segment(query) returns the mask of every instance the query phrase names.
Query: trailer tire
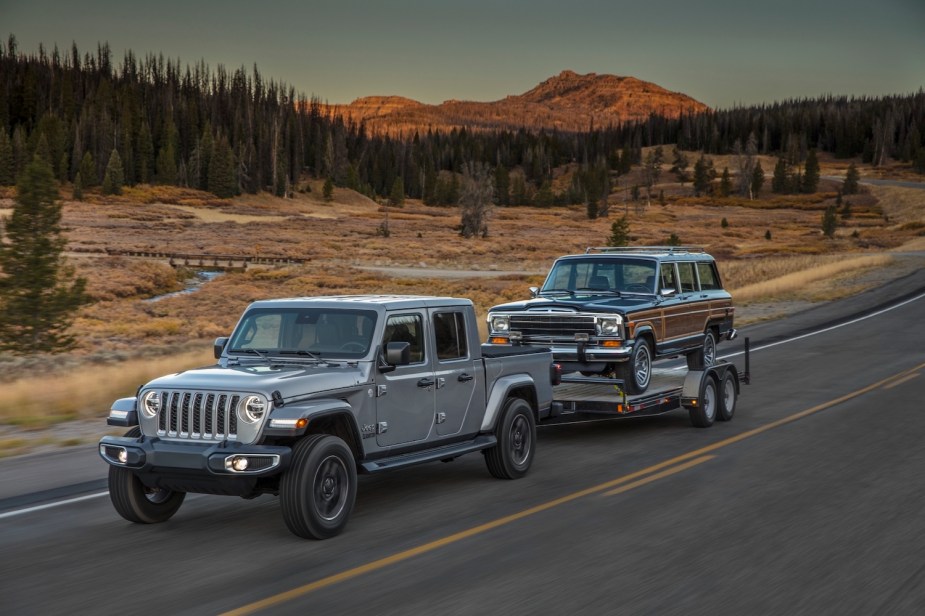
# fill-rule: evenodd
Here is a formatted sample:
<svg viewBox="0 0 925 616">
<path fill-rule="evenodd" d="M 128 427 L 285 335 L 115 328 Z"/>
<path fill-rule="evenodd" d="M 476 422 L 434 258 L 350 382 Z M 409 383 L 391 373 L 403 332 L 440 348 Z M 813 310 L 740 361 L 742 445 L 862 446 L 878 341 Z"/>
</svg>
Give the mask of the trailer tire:
<svg viewBox="0 0 925 616">
<path fill-rule="evenodd" d="M 283 474 L 280 483 L 280 508 L 286 525 L 293 534 L 306 539 L 326 539 L 339 534 L 346 525 L 355 502 L 357 487 L 356 465 L 352 451 L 342 439 L 329 434 L 313 434 L 302 438 L 293 448 L 290 468 Z"/>
<path fill-rule="evenodd" d="M 134 472 L 126 468 L 110 465 L 108 477 L 108 489 L 111 501 L 116 511 L 125 519 L 133 523 L 146 524 L 161 523 L 171 518 L 178 510 L 184 501 L 186 493 L 163 489 L 155 489 L 145 486 Z M 140 428 L 136 426 L 127 432 L 124 436 L 133 438 L 141 436 Z"/>
<path fill-rule="evenodd" d="M 730 421 L 734 416 L 738 395 L 736 379 L 732 371 L 726 370 L 722 378 L 718 394 L 718 401 L 717 420 L 722 421 Z"/>
<path fill-rule="evenodd" d="M 705 428 L 709 427 L 713 424 L 717 414 L 718 400 L 718 391 L 716 379 L 713 375 L 708 373 L 704 375 L 701 385 L 697 405 L 689 407 L 689 413 L 691 422 L 694 427 Z"/>
<path fill-rule="evenodd" d="M 514 397 L 506 402 L 495 431 L 497 441 L 496 445 L 483 451 L 487 467 L 492 476 L 499 479 L 516 479 L 525 475 L 528 471 L 535 453 L 536 439 L 536 424 L 531 405 L 523 399 Z"/>
</svg>

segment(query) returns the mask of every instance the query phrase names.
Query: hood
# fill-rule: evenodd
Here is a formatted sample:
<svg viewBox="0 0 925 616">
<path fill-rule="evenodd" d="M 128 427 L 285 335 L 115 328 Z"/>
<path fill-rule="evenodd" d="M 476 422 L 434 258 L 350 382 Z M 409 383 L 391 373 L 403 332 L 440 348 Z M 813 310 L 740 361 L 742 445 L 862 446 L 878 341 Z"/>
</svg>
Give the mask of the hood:
<svg viewBox="0 0 925 616">
<path fill-rule="evenodd" d="M 637 295 L 617 297 L 612 295 L 577 295 L 575 296 L 549 297 L 539 297 L 529 300 L 498 305 L 491 308 L 490 312 L 554 311 L 597 312 L 624 314 L 628 311 L 650 306 L 656 303 L 655 297 Z"/>
<path fill-rule="evenodd" d="M 332 366 L 314 364 L 254 362 L 226 367 L 218 365 L 195 369 L 161 377 L 146 384 L 144 388 L 185 389 L 195 389 L 219 391 L 261 393 L 270 398 L 274 391 L 279 391 L 284 400 L 298 396 L 353 387 L 369 381 L 373 362 L 362 362 L 358 364 L 343 364 Z"/>
</svg>

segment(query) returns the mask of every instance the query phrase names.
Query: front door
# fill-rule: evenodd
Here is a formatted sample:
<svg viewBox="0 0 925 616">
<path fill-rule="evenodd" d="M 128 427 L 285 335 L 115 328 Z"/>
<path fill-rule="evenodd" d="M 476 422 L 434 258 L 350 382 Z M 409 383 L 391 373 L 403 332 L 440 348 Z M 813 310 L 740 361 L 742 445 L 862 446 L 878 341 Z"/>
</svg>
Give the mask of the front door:
<svg viewBox="0 0 925 616">
<path fill-rule="evenodd" d="M 434 425 L 434 417 L 436 382 L 432 359 L 426 349 L 425 324 L 426 312 L 412 311 L 398 314 L 390 314 L 387 319 L 383 342 L 408 342 L 411 346 L 411 362 L 407 365 L 396 367 L 393 371 L 380 374 L 377 382 L 379 389 L 377 400 L 377 444 L 383 447 L 407 444 L 423 441 L 430 435 Z"/>
</svg>

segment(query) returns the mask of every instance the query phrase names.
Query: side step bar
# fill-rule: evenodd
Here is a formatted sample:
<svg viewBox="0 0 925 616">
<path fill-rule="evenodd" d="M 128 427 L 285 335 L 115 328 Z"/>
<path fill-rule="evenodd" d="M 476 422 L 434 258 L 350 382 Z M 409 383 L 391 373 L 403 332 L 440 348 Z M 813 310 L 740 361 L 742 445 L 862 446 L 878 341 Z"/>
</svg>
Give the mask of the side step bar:
<svg viewBox="0 0 925 616">
<path fill-rule="evenodd" d="M 368 473 L 372 473 L 406 467 L 439 460 L 450 459 L 469 453 L 490 448 L 497 444 L 497 438 L 492 435 L 480 435 L 472 440 L 418 452 L 414 452 L 391 457 L 378 459 L 361 463 L 361 468 Z"/>
</svg>

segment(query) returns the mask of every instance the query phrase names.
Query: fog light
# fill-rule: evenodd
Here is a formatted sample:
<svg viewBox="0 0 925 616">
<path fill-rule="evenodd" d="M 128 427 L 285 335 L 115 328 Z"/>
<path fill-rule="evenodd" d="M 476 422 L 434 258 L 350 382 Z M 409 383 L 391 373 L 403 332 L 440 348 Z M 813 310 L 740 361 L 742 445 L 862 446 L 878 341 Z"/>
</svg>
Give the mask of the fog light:
<svg viewBox="0 0 925 616">
<path fill-rule="evenodd" d="M 248 468 L 248 458 L 241 456 L 237 456 L 232 459 L 231 465 L 234 471 L 242 472 Z"/>
<path fill-rule="evenodd" d="M 118 461 L 123 464 L 125 464 L 126 463 L 128 459 L 127 450 L 123 449 L 120 449 L 118 455 Z"/>
</svg>

